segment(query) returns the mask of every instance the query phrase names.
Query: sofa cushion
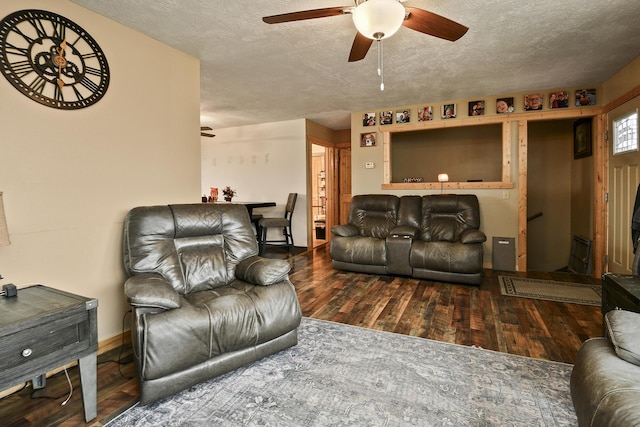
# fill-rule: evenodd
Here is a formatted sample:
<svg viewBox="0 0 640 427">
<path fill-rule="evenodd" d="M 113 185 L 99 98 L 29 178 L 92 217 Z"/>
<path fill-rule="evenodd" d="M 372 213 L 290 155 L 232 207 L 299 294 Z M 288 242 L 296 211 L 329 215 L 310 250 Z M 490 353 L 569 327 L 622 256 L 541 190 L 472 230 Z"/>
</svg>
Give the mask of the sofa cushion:
<svg viewBox="0 0 640 427">
<path fill-rule="evenodd" d="M 332 260 L 358 264 L 373 265 L 386 265 L 386 240 L 372 237 L 363 237 L 359 236 L 351 237 L 344 237 L 334 236 L 331 241 L 330 250 L 330 255 Z"/>
<path fill-rule="evenodd" d="M 640 314 L 623 310 L 613 310 L 606 313 L 605 318 L 605 322 L 609 338 L 618 357 L 628 362 L 640 366 Z"/>
<path fill-rule="evenodd" d="M 348 218 L 348 223 L 356 226 L 360 231 L 360 235 L 366 237 L 371 237 L 379 239 L 385 239 L 389 234 L 390 230 L 396 226 L 400 199 L 396 196 L 390 195 L 358 195 L 353 197 Z"/>
<path fill-rule="evenodd" d="M 434 241 L 428 242 L 420 240 L 414 240 L 411 249 L 409 260 L 410 264 L 413 269 L 421 269 L 455 273 L 470 274 L 482 271 L 482 250 L 478 246 L 482 244 L 463 244 L 440 241 Z"/>
</svg>

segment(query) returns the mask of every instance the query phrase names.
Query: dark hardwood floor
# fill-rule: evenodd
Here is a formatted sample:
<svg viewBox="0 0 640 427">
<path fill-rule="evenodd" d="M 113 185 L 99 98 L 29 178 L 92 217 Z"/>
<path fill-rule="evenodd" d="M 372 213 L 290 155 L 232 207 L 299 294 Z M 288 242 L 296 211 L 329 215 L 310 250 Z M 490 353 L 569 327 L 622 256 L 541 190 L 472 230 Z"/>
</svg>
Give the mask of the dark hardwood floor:
<svg viewBox="0 0 640 427">
<path fill-rule="evenodd" d="M 432 282 L 403 277 L 379 276 L 338 271 L 331 268 L 327 245 L 291 258 L 292 270 L 290 277 L 296 287 L 304 316 L 465 345 L 471 345 L 502 352 L 568 363 L 573 363 L 579 346 L 588 338 L 601 335 L 602 314 L 599 307 L 504 296 L 500 293 L 497 273 L 487 269 L 480 287 Z M 98 417 L 89 424 L 84 422 L 77 368 L 68 369 L 74 392 L 68 404 L 60 406 L 70 392 L 64 372 L 47 379 L 47 388 L 33 392 L 30 385 L 0 400 L 0 425 L 6 426 L 100 426 L 136 402 L 137 390 L 130 345 L 126 343 L 123 349 L 119 347 L 98 356 Z M 600 284 L 599 278 L 561 273 L 530 273 L 508 273 L 528 277 L 593 284 Z M 275 251 L 266 256 L 283 259 L 286 254 Z"/>
</svg>

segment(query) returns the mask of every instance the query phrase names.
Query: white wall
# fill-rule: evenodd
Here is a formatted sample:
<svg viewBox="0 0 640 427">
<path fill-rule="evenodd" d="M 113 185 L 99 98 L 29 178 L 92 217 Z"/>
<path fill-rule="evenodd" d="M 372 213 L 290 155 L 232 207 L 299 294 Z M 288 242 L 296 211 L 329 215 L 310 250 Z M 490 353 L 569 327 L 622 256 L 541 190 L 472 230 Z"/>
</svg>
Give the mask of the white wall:
<svg viewBox="0 0 640 427">
<path fill-rule="evenodd" d="M 214 130 L 215 138 L 201 137 L 201 168 L 202 172 L 201 193 L 208 195 L 211 187 L 218 187 L 222 198 L 221 189 L 228 185 L 237 191 L 236 201 L 274 201 L 279 205 L 274 208 L 264 208 L 254 211 L 265 216 L 283 216 L 288 194 L 297 191 L 298 196 L 292 224 L 295 246 L 307 247 L 307 236 L 306 153 L 306 121 L 302 119 L 288 121 L 219 129 Z M 269 238 L 277 239 L 276 230 L 270 230 Z"/>
<path fill-rule="evenodd" d="M 18 92 L 4 77 L 0 77 L 0 189 L 3 193 L 11 245 L 0 248 L 0 272 L 7 278 L 1 283 L 15 283 L 18 287 L 38 283 L 99 299 L 98 317 L 99 341 L 121 332 L 123 316 L 128 308 L 123 295 L 122 230 L 124 215 L 134 206 L 198 201 L 200 189 L 199 90 L 199 60 L 191 57 L 65 0 L 3 0 L 0 4 L 0 17 L 18 10 L 32 8 L 48 10 L 63 15 L 80 25 L 94 37 L 107 56 L 111 73 L 110 85 L 104 99 L 86 109 L 66 111 L 42 106 Z"/>
</svg>

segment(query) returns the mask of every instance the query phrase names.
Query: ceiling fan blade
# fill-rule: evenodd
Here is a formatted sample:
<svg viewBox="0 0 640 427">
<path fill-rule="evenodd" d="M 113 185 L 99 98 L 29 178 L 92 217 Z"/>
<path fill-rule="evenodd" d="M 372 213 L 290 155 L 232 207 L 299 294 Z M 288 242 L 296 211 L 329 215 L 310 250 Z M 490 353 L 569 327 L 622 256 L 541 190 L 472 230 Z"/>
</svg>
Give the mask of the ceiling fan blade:
<svg viewBox="0 0 640 427">
<path fill-rule="evenodd" d="M 437 14 L 417 8 L 405 7 L 406 11 L 409 12 L 409 16 L 403 22 L 403 26 L 436 37 L 451 41 L 455 41 L 462 37 L 469 28 L 465 26 Z"/>
<path fill-rule="evenodd" d="M 364 59 L 370 48 L 374 40 L 368 38 L 357 32 L 356 36 L 353 43 L 349 57 L 349 62 L 353 62 L 358 61 Z"/>
<path fill-rule="evenodd" d="M 341 15 L 346 13 L 350 13 L 353 8 L 354 7 L 345 6 L 341 7 L 335 7 L 318 9 L 295 12 L 263 17 L 262 19 L 265 23 L 272 24 L 303 20 Z"/>
<path fill-rule="evenodd" d="M 210 127 L 206 126 L 201 126 L 200 129 L 202 131 L 209 131 L 214 130 Z"/>
<path fill-rule="evenodd" d="M 201 136 L 204 137 L 215 137 L 215 135 L 213 134 L 202 132 L 201 131 Z"/>
</svg>

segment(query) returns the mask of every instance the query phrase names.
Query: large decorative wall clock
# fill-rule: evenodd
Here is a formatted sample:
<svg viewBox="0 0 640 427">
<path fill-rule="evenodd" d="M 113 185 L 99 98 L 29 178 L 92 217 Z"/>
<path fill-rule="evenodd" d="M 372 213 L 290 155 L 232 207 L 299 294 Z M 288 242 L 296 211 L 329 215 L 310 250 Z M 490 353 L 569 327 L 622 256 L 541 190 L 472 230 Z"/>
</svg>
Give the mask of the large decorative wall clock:
<svg viewBox="0 0 640 427">
<path fill-rule="evenodd" d="M 100 100 L 106 92 L 109 84 L 109 68 L 107 60 L 101 48 L 89 33 L 72 21 L 55 13 L 41 10 L 22 10 L 10 14 L 0 21 L 0 70 L 9 82 L 24 95 L 41 104 L 58 109 L 80 109 L 94 104 Z"/>
</svg>

